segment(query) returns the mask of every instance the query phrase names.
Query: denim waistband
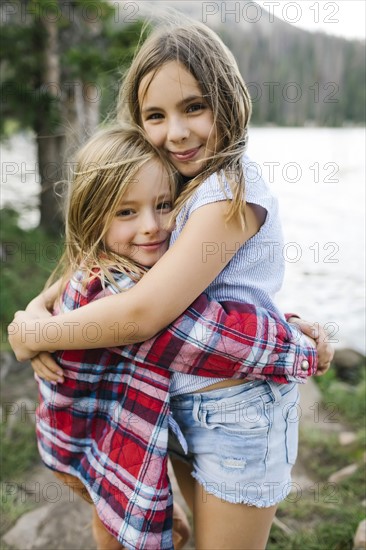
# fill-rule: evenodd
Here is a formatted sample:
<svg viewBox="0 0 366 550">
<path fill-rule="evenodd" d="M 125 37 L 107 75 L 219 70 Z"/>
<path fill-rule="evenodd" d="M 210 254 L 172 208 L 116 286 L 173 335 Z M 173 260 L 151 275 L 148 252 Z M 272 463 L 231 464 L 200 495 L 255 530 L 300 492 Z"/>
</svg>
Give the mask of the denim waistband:
<svg viewBox="0 0 366 550">
<path fill-rule="evenodd" d="M 260 396 L 266 402 L 279 402 L 285 394 L 289 392 L 296 385 L 295 383 L 283 384 L 278 384 L 269 380 L 250 381 L 244 384 L 226 387 L 199 393 L 183 394 L 171 398 L 171 403 L 173 407 L 180 408 L 192 408 L 192 411 L 199 404 L 203 408 L 206 406 L 211 407 L 214 402 L 223 399 L 232 399 L 240 395 L 243 401 L 249 396 L 251 400 Z"/>
</svg>

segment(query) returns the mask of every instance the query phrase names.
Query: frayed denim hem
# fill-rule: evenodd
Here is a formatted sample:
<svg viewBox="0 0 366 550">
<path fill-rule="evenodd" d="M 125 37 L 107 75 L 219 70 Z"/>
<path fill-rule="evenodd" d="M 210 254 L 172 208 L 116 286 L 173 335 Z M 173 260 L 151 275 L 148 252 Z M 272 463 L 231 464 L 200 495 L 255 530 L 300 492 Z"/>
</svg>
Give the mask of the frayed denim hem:
<svg viewBox="0 0 366 550">
<path fill-rule="evenodd" d="M 222 492 L 219 488 L 219 484 L 215 482 L 207 482 L 194 470 L 191 474 L 194 479 L 202 486 L 206 493 L 214 496 L 224 502 L 235 504 L 244 504 L 259 508 L 268 508 L 276 505 L 287 498 L 291 491 L 293 484 L 290 479 L 284 486 L 281 494 L 269 499 L 263 499 L 262 497 L 258 497 L 255 499 L 249 499 L 246 495 L 234 494 L 235 491 Z M 253 485 L 252 483 L 247 485 Z"/>
</svg>

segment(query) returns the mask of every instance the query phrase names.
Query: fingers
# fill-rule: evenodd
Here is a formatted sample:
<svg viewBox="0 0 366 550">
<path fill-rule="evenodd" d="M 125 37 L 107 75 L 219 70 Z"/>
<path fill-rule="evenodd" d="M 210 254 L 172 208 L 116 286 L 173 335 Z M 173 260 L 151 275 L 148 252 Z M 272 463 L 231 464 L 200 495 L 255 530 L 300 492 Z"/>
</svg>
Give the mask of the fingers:
<svg viewBox="0 0 366 550">
<path fill-rule="evenodd" d="M 8 325 L 8 341 L 12 349 L 16 359 L 19 362 L 24 362 L 32 359 L 37 353 L 28 349 L 23 341 L 19 335 L 20 331 L 19 330 L 19 325 L 14 321 Z"/>
<path fill-rule="evenodd" d="M 334 356 L 334 348 L 329 342 L 329 336 L 322 326 L 318 323 L 311 323 L 299 318 L 291 318 L 291 323 L 296 324 L 305 335 L 314 339 L 316 343 L 316 348 L 318 356 L 318 366 L 316 376 L 320 376 L 326 373 L 329 369 Z"/>
<path fill-rule="evenodd" d="M 316 371 L 315 376 L 321 376 L 325 374 L 329 369 L 331 365 L 330 361 L 329 363 L 323 364 L 325 365 L 319 365 L 318 363 L 317 373 Z"/>
<path fill-rule="evenodd" d="M 14 319 L 22 315 L 24 315 L 25 311 L 23 310 L 20 310 L 16 311 L 14 315 Z"/>
<path fill-rule="evenodd" d="M 49 353 L 45 352 L 42 352 L 35 357 L 31 361 L 32 368 L 39 377 L 53 383 L 63 383 L 64 379 L 63 372 L 59 365 L 57 364 Z"/>
<path fill-rule="evenodd" d="M 325 330 L 321 327 L 319 327 L 319 337 L 317 341 L 318 365 L 316 376 L 320 376 L 326 373 L 329 369 L 334 356 L 334 349 L 332 345 L 328 343 L 328 335 Z"/>
<path fill-rule="evenodd" d="M 318 340 L 320 335 L 319 328 L 320 328 L 318 323 L 311 323 L 303 319 L 299 318 L 291 318 L 291 324 L 296 324 L 300 329 L 302 333 L 311 338 L 315 340 Z M 324 334 L 326 333 L 323 330 Z"/>
</svg>

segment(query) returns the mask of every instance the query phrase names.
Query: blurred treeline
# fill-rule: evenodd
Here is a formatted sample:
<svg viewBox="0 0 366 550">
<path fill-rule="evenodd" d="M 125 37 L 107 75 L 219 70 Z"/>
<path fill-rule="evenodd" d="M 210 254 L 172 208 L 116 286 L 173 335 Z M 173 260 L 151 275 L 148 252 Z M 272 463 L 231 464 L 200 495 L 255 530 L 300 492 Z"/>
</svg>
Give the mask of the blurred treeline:
<svg viewBox="0 0 366 550">
<path fill-rule="evenodd" d="M 55 185 L 65 178 L 65 167 L 73 151 L 115 107 L 121 75 L 130 62 L 140 37 L 147 7 L 153 11 L 162 2 L 110 2 L 105 0 L 12 0 L 0 3 L 0 15 L 2 23 L 0 64 L 2 73 L 0 135 L 27 128 L 32 129 L 36 138 L 39 170 L 42 190 L 40 204 L 40 224 L 50 233 L 59 234 L 62 224 L 62 217 L 54 192 Z M 365 94 L 365 58 L 364 43 L 299 30 L 276 18 L 272 22 L 264 17 L 254 24 L 244 20 L 236 22 L 229 18 L 225 22 L 214 19 L 214 27 L 234 54 L 251 93 L 253 102 L 252 124 L 299 125 L 309 124 L 330 126 L 348 124 L 364 124 Z M 197 19 L 202 19 L 202 2 L 178 2 L 180 9 Z"/>
<path fill-rule="evenodd" d="M 272 23 L 260 21 L 256 24 L 245 24 L 241 32 L 233 32 L 236 28 L 227 23 L 221 27 L 221 36 L 232 51 L 238 61 L 240 70 L 246 81 L 250 91 L 253 103 L 253 122 L 258 125 L 271 124 L 282 126 L 299 126 L 311 124 L 317 126 L 337 126 L 357 124 L 365 125 L 365 42 L 356 40 L 352 41 L 322 33 L 312 33 L 295 28 L 277 18 Z"/>
<path fill-rule="evenodd" d="M 1 31 L 0 38 L 1 100 L 0 137 L 7 137 L 18 130 L 31 129 L 37 144 L 37 161 L 41 183 L 40 204 L 40 230 L 44 233 L 17 234 L 15 213 L 4 215 L 1 242 L 1 257 L 9 279 L 7 283 L 6 321 L 10 311 L 25 305 L 28 296 L 23 296 L 24 279 L 39 281 L 29 293 L 33 294 L 40 289 L 40 281 L 46 280 L 47 266 L 55 264 L 55 258 L 41 257 L 46 260 L 33 262 L 33 270 L 41 270 L 38 275 L 28 268 L 29 258 L 20 245 L 15 247 L 13 242 L 43 242 L 47 250 L 47 241 L 59 242 L 63 226 L 61 210 L 55 188 L 66 176 L 66 168 L 76 147 L 92 134 L 98 124 L 114 111 L 122 74 L 130 63 L 146 20 L 146 9 L 155 12 L 155 2 L 130 2 L 99 0 L 0 0 Z M 365 56 L 364 43 L 299 30 L 275 18 L 271 23 L 265 17 L 256 23 L 225 21 L 215 18 L 212 25 L 232 51 L 252 95 L 253 105 L 252 123 L 288 126 L 311 124 L 333 126 L 349 124 L 364 124 L 365 88 Z M 176 6 L 195 19 L 202 20 L 202 2 L 177 2 Z M 19 272 L 19 283 L 11 283 L 11 274 Z"/>
<path fill-rule="evenodd" d="M 39 201 L 40 215 L 40 227 L 29 230 L 19 228 L 16 204 L 1 211 L 0 250 L 2 284 L 0 288 L 2 308 L 0 316 L 2 345 L 6 342 L 6 327 L 17 309 L 22 309 L 42 288 L 62 251 L 63 221 L 59 183 L 66 178 L 73 152 L 114 109 L 121 73 L 130 63 L 141 33 L 142 21 L 120 23 L 115 16 L 115 6 L 104 0 L 14 0 L 0 3 L 2 30 L 0 34 L 1 100 L 0 132 L 3 139 L 18 131 L 31 129 L 37 145 L 37 164 L 41 185 Z M 23 160 L 19 157 L 19 168 Z M 122 19 L 128 19 L 128 13 Z"/>
<path fill-rule="evenodd" d="M 115 103 L 121 72 L 130 62 L 141 32 L 141 22 L 119 24 L 115 17 L 115 6 L 104 0 L 16 0 L 1 4 L 2 31 L 1 38 L 2 99 L 1 104 L 1 134 L 28 128 L 32 129 L 36 138 L 38 163 L 42 190 L 40 204 L 41 226 L 50 233 L 58 234 L 62 225 L 61 211 L 56 201 L 54 186 L 65 178 L 65 168 L 73 150 L 91 134 Z"/>
</svg>

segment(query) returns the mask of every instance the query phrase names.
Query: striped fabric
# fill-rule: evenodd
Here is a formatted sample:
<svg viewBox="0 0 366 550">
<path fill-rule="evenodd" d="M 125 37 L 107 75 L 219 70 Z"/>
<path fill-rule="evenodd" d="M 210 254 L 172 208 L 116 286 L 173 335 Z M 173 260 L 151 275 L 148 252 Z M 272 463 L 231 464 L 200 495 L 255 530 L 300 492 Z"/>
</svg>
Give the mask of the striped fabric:
<svg viewBox="0 0 366 550">
<path fill-rule="evenodd" d="M 204 293 L 169 327 L 154 338 L 141 344 L 105 349 L 67 351 L 55 353 L 57 362 L 64 368 L 65 382 L 56 386 L 39 379 L 40 402 L 37 412 L 37 435 L 40 454 L 45 464 L 52 469 L 74 475 L 84 483 L 105 526 L 126 548 L 139 550 L 173 550 L 172 535 L 172 494 L 167 473 L 167 452 L 169 405 L 169 383 L 171 370 L 211 377 L 269 379 L 280 382 L 294 381 L 302 383 L 316 370 L 317 362 L 316 353 L 313 348 L 304 346 L 298 332 L 274 314 L 251 305 L 213 302 Z M 97 277 L 83 290 L 77 278 L 68 284 L 63 299 L 66 310 L 77 308 L 116 290 L 110 287 L 102 289 Z M 121 276 L 122 287 L 128 288 L 131 282 Z M 303 370 L 303 360 L 309 361 L 309 369 Z"/>
<path fill-rule="evenodd" d="M 249 203 L 258 205 L 266 211 L 266 219 L 258 232 L 238 249 L 230 261 L 206 289 L 208 296 L 220 302 L 229 301 L 248 303 L 273 311 L 279 316 L 283 318 L 274 301 L 274 297 L 281 287 L 283 282 L 285 262 L 284 257 L 285 250 L 279 211 L 278 202 L 262 177 L 261 167 L 244 154 L 243 161 L 243 168 L 245 179 L 245 200 Z M 201 184 L 190 199 L 183 207 L 178 216 L 176 226 L 171 237 L 170 246 L 177 240 L 183 228 L 193 213 L 203 206 L 232 198 L 232 192 L 226 180 L 222 177 L 220 182 L 219 174 L 214 173 Z M 197 391 L 208 385 L 207 379 L 180 373 L 174 373 L 171 380 L 170 392 L 171 396 Z M 203 260 L 211 255 L 219 254 L 224 260 L 228 252 L 225 243 L 208 242 L 203 245 Z"/>
</svg>

